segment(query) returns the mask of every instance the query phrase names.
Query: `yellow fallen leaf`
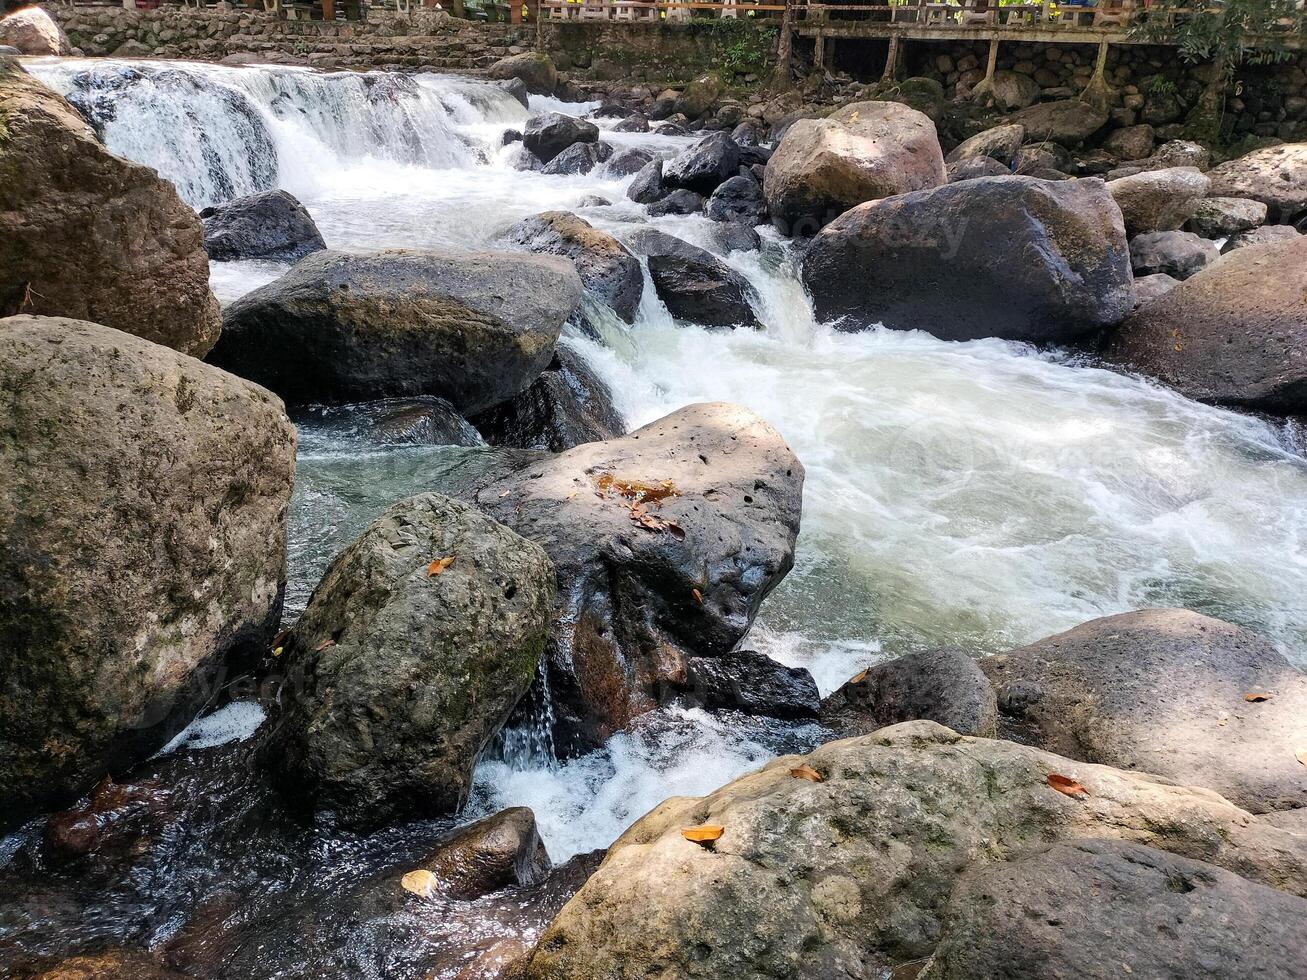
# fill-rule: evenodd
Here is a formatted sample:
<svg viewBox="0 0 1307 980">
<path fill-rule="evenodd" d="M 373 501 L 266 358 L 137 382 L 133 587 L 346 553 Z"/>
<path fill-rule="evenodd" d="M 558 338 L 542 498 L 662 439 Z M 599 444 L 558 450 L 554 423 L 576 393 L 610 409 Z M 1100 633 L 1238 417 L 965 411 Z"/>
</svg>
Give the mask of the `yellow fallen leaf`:
<svg viewBox="0 0 1307 980">
<path fill-rule="evenodd" d="M 455 555 L 448 556 L 436 559 L 429 563 L 427 570 L 428 577 L 436 576 L 442 573 L 450 567 L 456 559 Z"/>
<path fill-rule="evenodd" d="M 847 683 L 855 685 L 864 682 L 869 674 L 868 670 L 863 670 L 848 681 Z"/>
<path fill-rule="evenodd" d="M 700 825 L 695 827 L 683 828 L 680 833 L 686 840 L 697 843 L 707 843 L 715 841 L 721 837 L 724 831 L 724 827 L 716 825 Z"/>
<path fill-rule="evenodd" d="M 790 770 L 790 775 L 793 777 L 807 780 L 816 783 L 822 782 L 823 778 L 817 771 L 807 764 L 803 764 Z"/>
<path fill-rule="evenodd" d="M 1271 693 L 1262 691 L 1250 691 L 1243 695 L 1244 701 L 1252 703 L 1258 703 L 1270 700 L 1275 696 Z"/>
<path fill-rule="evenodd" d="M 1300 764 L 1307 766 L 1307 748 L 1304 748 L 1297 751 L 1295 757 Z"/>
<path fill-rule="evenodd" d="M 272 651 L 272 656 L 277 657 L 281 656 L 285 647 L 279 646 Z"/>
<path fill-rule="evenodd" d="M 438 883 L 437 876 L 427 869 L 418 869 L 404 874 L 401 879 L 401 886 L 406 890 L 423 897 L 430 897 Z"/>
</svg>

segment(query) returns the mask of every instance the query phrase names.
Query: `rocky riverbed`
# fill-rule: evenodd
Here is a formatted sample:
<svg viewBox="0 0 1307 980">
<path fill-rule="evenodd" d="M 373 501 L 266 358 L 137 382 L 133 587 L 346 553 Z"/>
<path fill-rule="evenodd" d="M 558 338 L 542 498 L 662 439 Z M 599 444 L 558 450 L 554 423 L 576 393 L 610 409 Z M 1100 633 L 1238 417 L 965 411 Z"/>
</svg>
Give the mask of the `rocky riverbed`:
<svg viewBox="0 0 1307 980">
<path fill-rule="evenodd" d="M 905 87 L 796 119 L 729 113 L 710 85 L 613 101 L 568 102 L 554 67 L 530 54 L 501 62 L 487 79 L 0 56 L 0 629 L 0 974 L 18 977 L 565 978 L 1303 976 L 1307 903 L 1307 470 L 1300 429 L 1307 393 L 1307 144 L 1279 144 L 1213 166 L 1206 147 L 1109 126 L 1078 99 L 1041 101 L 958 139 Z"/>
</svg>

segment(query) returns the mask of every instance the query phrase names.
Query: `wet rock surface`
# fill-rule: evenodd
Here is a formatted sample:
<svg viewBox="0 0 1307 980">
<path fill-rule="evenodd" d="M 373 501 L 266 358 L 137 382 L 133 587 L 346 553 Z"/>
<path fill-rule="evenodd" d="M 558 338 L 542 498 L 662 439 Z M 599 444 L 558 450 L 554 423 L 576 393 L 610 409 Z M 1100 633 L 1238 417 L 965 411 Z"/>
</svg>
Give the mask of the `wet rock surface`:
<svg viewBox="0 0 1307 980">
<path fill-rule="evenodd" d="M 815 719 L 820 711 L 818 689 L 809 671 L 803 668 L 790 668 L 754 651 L 738 651 L 717 657 L 693 657 L 687 660 L 684 701 L 710 709 L 733 709 L 749 714 L 791 719 Z"/>
<path fill-rule="evenodd" d="M 283 277 L 242 297 L 225 310 L 223 338 L 209 359 L 219 367 L 263 384 L 294 404 L 372 400 L 385 397 L 432 395 L 447 399 L 463 412 L 476 412 L 505 400 L 526 389 L 548 364 L 563 324 L 577 308 L 583 287 L 570 262 L 556 257 L 497 252 L 451 252 L 391 250 L 366 256 L 327 251 L 304 258 Z"/>
<path fill-rule="evenodd" d="M 753 310 L 754 291 L 745 278 L 709 252 L 675 237 L 653 229 L 640 229 L 628 238 L 632 248 L 646 259 L 652 281 L 659 297 L 674 317 L 712 326 L 758 328 L 760 324 Z"/>
<path fill-rule="evenodd" d="M 326 247 L 325 242 L 307 210 L 298 200 L 285 191 L 278 190 L 258 193 L 205 210 L 201 213 L 204 229 L 204 246 L 211 260 L 218 261 L 261 259 L 294 261 Z"/>
</svg>

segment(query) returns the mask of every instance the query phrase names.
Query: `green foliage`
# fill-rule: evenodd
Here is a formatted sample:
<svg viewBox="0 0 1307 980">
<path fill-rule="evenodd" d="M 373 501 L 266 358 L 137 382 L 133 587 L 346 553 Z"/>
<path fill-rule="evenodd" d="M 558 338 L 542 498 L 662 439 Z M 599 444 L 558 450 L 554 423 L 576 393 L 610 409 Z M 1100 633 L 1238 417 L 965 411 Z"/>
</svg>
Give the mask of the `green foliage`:
<svg viewBox="0 0 1307 980">
<path fill-rule="evenodd" d="M 1159 96 L 1176 95 L 1177 87 L 1174 81 L 1158 73 L 1143 80 L 1140 86 L 1141 90 L 1150 95 Z"/>
<path fill-rule="evenodd" d="M 710 22 L 709 30 L 721 51 L 721 71 L 726 74 L 758 74 L 765 71 L 770 61 L 778 30 L 771 26 L 756 26 L 746 18 L 719 18 Z"/>
<path fill-rule="evenodd" d="M 1137 17 L 1132 25 L 1132 34 L 1140 40 L 1177 45 L 1182 58 L 1191 63 L 1212 61 L 1227 78 L 1242 62 L 1263 63 L 1285 59 L 1284 35 L 1302 28 L 1297 0 L 1228 0 L 1216 5 L 1194 4 L 1192 0 L 1154 0 L 1143 17 Z"/>
</svg>

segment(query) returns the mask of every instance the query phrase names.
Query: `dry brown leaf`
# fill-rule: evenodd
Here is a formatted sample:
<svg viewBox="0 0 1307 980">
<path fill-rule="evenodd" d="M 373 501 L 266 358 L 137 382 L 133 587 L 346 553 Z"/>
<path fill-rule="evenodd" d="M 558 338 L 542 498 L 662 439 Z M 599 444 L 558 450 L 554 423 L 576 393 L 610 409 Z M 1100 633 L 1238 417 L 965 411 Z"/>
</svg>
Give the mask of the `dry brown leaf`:
<svg viewBox="0 0 1307 980">
<path fill-rule="evenodd" d="M 1058 792 L 1079 799 L 1083 799 L 1089 795 L 1088 791 L 1074 779 L 1060 774 L 1050 773 L 1047 777 L 1047 782 L 1050 787 Z"/>
<path fill-rule="evenodd" d="M 1258 703 L 1270 700 L 1275 696 L 1271 693 L 1262 691 L 1250 691 L 1243 695 L 1244 701 L 1252 703 Z"/>
<path fill-rule="evenodd" d="M 816 783 L 822 782 L 823 778 L 817 771 L 807 764 L 803 764 L 790 770 L 790 775 L 793 777 L 807 780 Z"/>
<path fill-rule="evenodd" d="M 430 897 L 438 883 L 437 876 L 429 870 L 419 869 L 404 874 L 401 879 L 401 886 L 406 890 L 423 897 Z"/>
<path fill-rule="evenodd" d="M 430 577 L 439 575 L 449 568 L 455 561 L 457 555 L 451 555 L 433 560 L 427 567 L 427 575 Z"/>
<path fill-rule="evenodd" d="M 686 840 L 697 843 L 709 843 L 715 841 L 721 837 L 725 827 L 716 825 L 700 825 L 681 829 L 681 834 Z"/>
<path fill-rule="evenodd" d="M 697 588 L 692 588 L 692 595 L 694 599 L 697 603 L 702 604 L 703 602 L 703 597 L 701 591 Z"/>
<path fill-rule="evenodd" d="M 320 652 L 337 644 L 334 639 L 328 638 L 314 648 L 314 652 Z"/>
<path fill-rule="evenodd" d="M 848 681 L 847 684 L 859 684 L 866 680 L 869 672 L 868 670 L 863 670 Z"/>
</svg>

